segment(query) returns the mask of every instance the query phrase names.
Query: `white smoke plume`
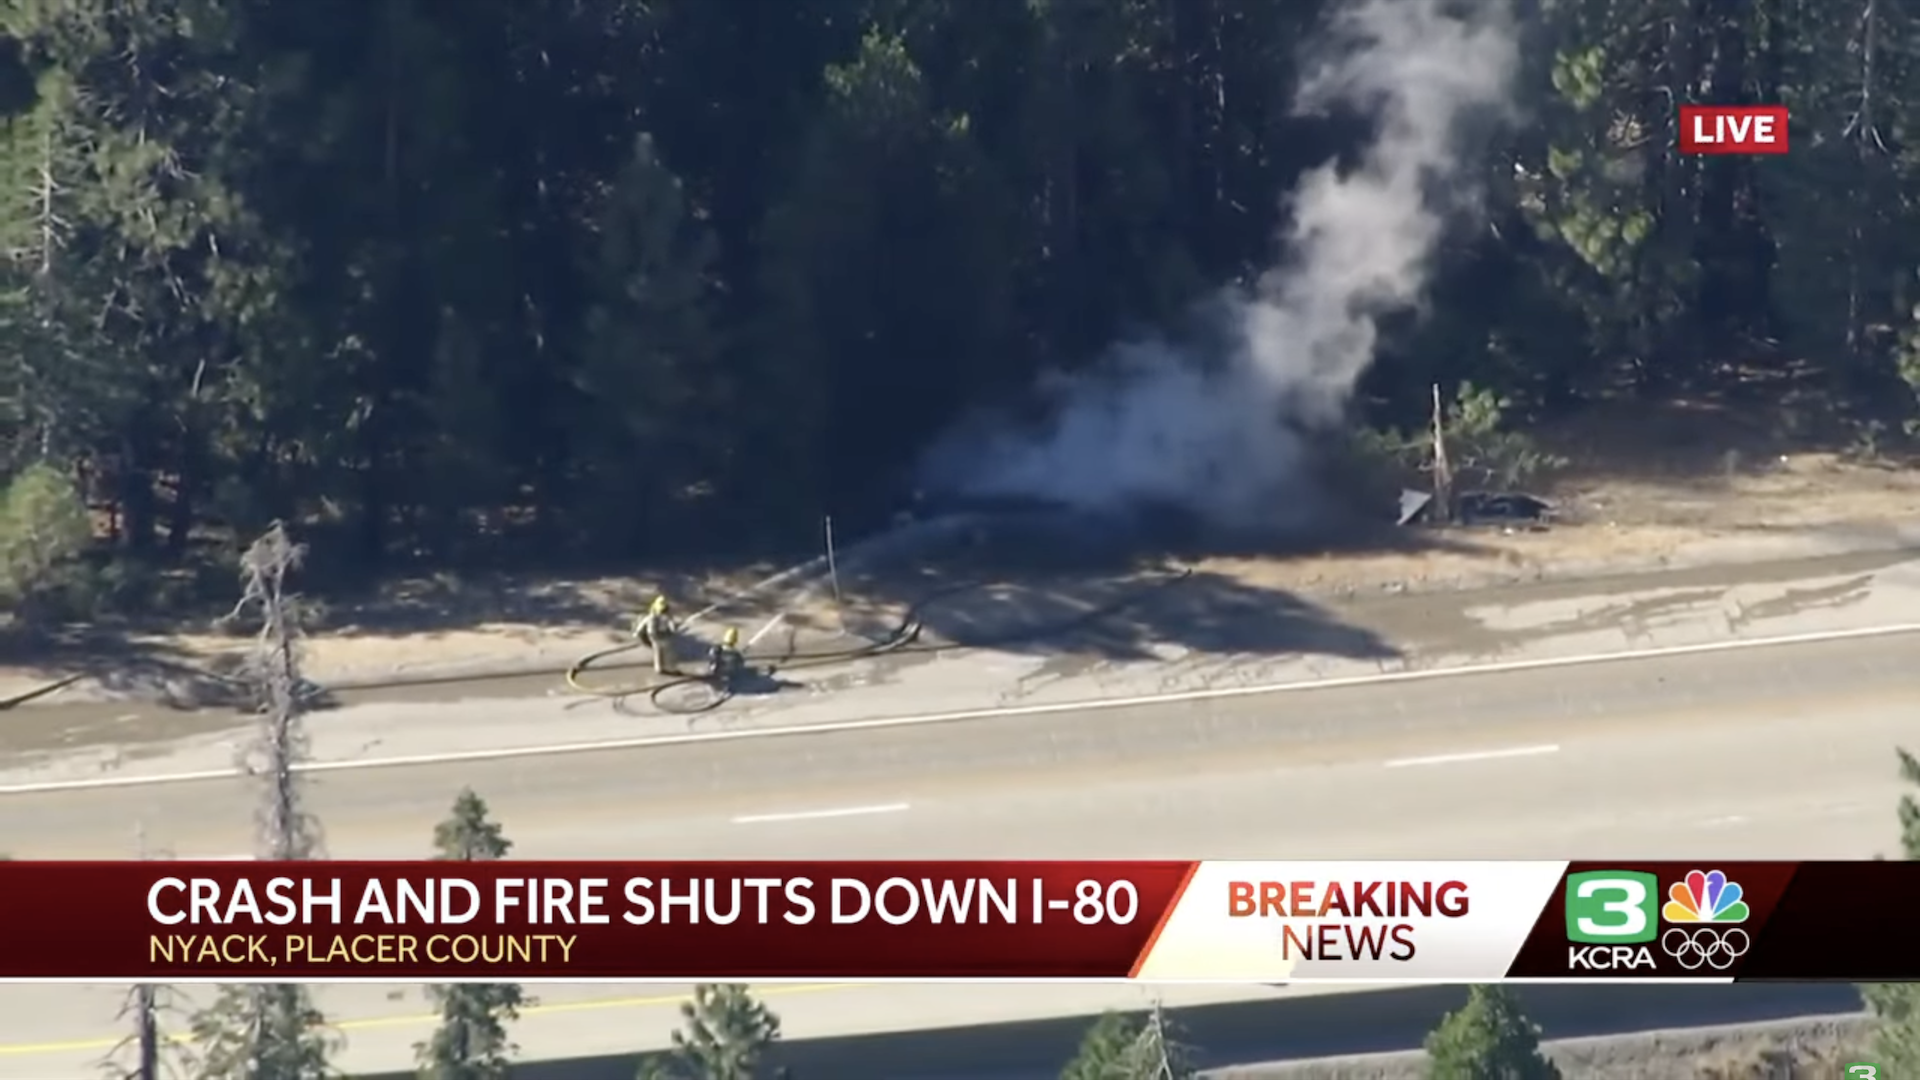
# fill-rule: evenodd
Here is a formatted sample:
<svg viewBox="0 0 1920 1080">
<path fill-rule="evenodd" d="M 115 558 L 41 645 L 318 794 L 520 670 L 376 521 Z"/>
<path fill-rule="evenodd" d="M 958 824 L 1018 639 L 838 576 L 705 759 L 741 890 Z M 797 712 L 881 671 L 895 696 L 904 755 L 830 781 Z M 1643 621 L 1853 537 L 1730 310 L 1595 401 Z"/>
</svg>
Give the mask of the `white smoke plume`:
<svg viewBox="0 0 1920 1080">
<path fill-rule="evenodd" d="M 1443 229 L 1470 187 L 1462 176 L 1461 120 L 1505 102 L 1518 53 L 1502 0 L 1359 0 L 1342 9 L 1310 55 L 1316 61 L 1297 92 L 1296 111 L 1307 115 L 1345 106 L 1377 117 L 1377 133 L 1352 170 L 1341 175 L 1331 163 L 1305 176 L 1292 194 L 1293 221 L 1281 241 L 1287 258 L 1255 286 L 1221 296 L 1223 347 L 1196 351 L 1157 338 L 1122 344 L 1090 375 L 1055 378 L 1039 388 L 1055 405 L 1052 423 L 1040 434 L 983 421 L 954 432 L 927 456 L 922 477 L 930 487 L 977 496 L 1029 495 L 1096 510 L 1146 503 L 1183 506 L 1224 525 L 1270 525 L 1301 497 L 1301 432 L 1338 420 L 1375 353 L 1379 317 L 1419 303 Z"/>
</svg>

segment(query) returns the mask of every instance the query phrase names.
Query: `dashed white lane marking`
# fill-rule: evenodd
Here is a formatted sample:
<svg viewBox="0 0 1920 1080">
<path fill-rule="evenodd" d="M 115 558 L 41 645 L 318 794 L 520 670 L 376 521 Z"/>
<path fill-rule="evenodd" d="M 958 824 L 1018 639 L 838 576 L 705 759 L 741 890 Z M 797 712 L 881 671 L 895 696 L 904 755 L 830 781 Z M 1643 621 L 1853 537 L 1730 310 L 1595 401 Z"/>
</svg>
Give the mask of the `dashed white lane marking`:
<svg viewBox="0 0 1920 1080">
<path fill-rule="evenodd" d="M 830 819 L 904 812 L 910 809 L 910 803 L 892 803 L 886 804 L 826 809 L 819 810 L 745 815 L 732 818 L 730 823 L 740 825 Z"/>
<path fill-rule="evenodd" d="M 1383 763 L 1388 768 L 1398 768 L 1443 765 L 1548 755 L 1558 753 L 1561 748 L 1557 745 L 1538 745 L 1532 746 L 1396 759 Z"/>
<path fill-rule="evenodd" d="M 647 748 L 893 729 L 976 720 L 1104 711 L 1154 705 L 1218 700 L 1441 680 L 1722 653 L 1841 641 L 1863 640 L 1920 633 L 1920 622 L 1572 656 L 1517 660 L 1151 694 L 783 726 L 607 739 L 513 747 L 301 763 L 294 771 L 304 774 L 473 763 Z M 244 775 L 234 768 L 169 773 L 0 784 L 0 797 L 226 780 Z"/>
</svg>

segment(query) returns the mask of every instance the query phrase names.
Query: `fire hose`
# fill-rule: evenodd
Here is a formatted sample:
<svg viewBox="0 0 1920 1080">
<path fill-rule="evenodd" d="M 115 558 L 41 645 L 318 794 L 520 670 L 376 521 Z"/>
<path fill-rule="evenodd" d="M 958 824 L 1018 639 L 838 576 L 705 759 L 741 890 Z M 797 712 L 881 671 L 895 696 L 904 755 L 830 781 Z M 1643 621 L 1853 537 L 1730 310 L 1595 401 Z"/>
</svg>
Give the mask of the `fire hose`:
<svg viewBox="0 0 1920 1080">
<path fill-rule="evenodd" d="M 1181 567 L 1159 579 L 1110 600 L 1062 619 L 995 635 L 983 640 L 923 642 L 919 639 L 925 628 L 924 612 L 941 601 L 989 586 L 987 582 L 970 582 L 940 590 L 917 601 L 885 636 L 855 646 L 811 652 L 791 652 L 756 663 L 748 656 L 748 669 L 770 679 L 778 672 L 839 664 L 892 654 L 933 654 L 961 649 L 1001 646 L 1068 633 L 1112 616 L 1192 577 L 1192 567 Z M 615 708 L 626 711 L 625 701 L 644 694 L 660 710 L 676 714 L 700 714 L 717 708 L 733 697 L 733 687 L 715 674 L 676 675 L 637 684 L 607 687 L 588 686 L 584 677 L 594 667 L 610 659 L 644 647 L 637 639 L 581 656 L 565 673 L 566 686 L 577 694 L 613 700 Z M 685 705 L 673 701 L 669 692 L 699 684 L 708 691 L 699 701 Z"/>
<path fill-rule="evenodd" d="M 1184 567 L 1109 601 L 1054 622 L 1020 628 L 983 639 L 927 643 L 919 640 L 925 628 L 924 613 L 940 601 L 989 586 L 987 582 L 970 582 L 940 590 L 919 599 L 888 633 L 877 639 L 846 647 L 810 652 L 789 652 L 775 657 L 747 658 L 749 669 L 770 679 L 778 672 L 834 665 L 892 654 L 932 654 L 967 648 L 995 647 L 1064 634 L 1112 616 L 1161 591 L 1191 579 L 1194 570 Z M 629 641 L 581 656 L 563 673 L 566 686 L 578 695 L 611 700 L 624 713 L 628 699 L 645 694 L 662 711 L 678 714 L 700 714 L 717 708 L 733 697 L 734 688 L 714 674 L 677 675 L 642 683 L 607 687 L 588 685 L 587 672 L 611 659 L 645 647 L 641 641 Z M 11 698 L 0 699 L 0 713 L 52 694 L 87 677 L 78 672 Z M 323 688 L 308 683 L 298 689 L 309 707 L 324 707 L 328 695 Z M 669 696 L 672 691 L 698 685 L 707 690 L 702 699 L 690 704 L 677 703 Z"/>
<path fill-rule="evenodd" d="M 6 711 L 54 693 L 78 682 L 85 677 L 85 673 L 75 673 L 10 698 L 0 699 L 0 711 Z"/>
</svg>

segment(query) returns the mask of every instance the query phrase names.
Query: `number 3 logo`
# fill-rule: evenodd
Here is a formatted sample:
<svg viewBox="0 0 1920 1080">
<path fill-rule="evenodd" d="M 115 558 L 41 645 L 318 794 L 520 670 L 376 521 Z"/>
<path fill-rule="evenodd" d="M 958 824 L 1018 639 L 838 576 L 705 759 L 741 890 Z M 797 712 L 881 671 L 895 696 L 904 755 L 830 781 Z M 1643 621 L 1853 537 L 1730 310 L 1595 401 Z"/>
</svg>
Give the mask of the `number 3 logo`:
<svg viewBox="0 0 1920 1080">
<path fill-rule="evenodd" d="M 1604 921 L 1584 916 L 1578 919 L 1578 927 L 1584 934 L 1612 937 L 1631 937 L 1644 934 L 1648 927 L 1646 909 L 1649 893 L 1644 883 L 1634 878 L 1601 878 L 1582 881 L 1576 893 L 1584 900 L 1599 900 L 1599 911 L 1612 917 Z M 1878 1080 L 1874 1075 L 1862 1074 L 1856 1078 L 1849 1072 L 1850 1080 Z"/>
<path fill-rule="evenodd" d="M 1844 1074 L 1847 1080 L 1879 1080 L 1878 1065 L 1861 1063 L 1848 1065 Z"/>
</svg>

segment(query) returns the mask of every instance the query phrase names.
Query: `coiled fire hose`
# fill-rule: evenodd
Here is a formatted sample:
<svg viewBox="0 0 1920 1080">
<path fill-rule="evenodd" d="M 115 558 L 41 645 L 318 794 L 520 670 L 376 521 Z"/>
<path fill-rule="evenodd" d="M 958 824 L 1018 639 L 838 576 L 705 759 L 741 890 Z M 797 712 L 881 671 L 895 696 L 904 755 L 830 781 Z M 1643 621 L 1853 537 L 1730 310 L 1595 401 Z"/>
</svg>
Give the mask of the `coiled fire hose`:
<svg viewBox="0 0 1920 1080">
<path fill-rule="evenodd" d="M 1115 614 L 1192 577 L 1194 569 L 1183 566 L 1157 580 L 1114 599 L 1061 620 L 995 635 L 991 639 L 926 643 L 919 640 L 925 626 L 924 613 L 938 602 L 986 587 L 988 582 L 971 582 L 941 590 L 918 600 L 889 632 L 881 638 L 855 646 L 812 652 L 790 652 L 773 658 L 746 657 L 748 669 L 769 679 L 777 672 L 840 664 L 862 659 L 900 653 L 927 654 L 967 648 L 993 647 L 1068 633 Z M 617 708 L 633 697 L 645 695 L 662 711 L 678 714 L 700 714 L 716 708 L 731 698 L 734 690 L 710 674 L 685 674 L 628 685 L 594 686 L 585 681 L 589 671 L 609 660 L 644 647 L 637 639 L 589 653 L 573 663 L 565 673 L 565 685 L 576 694 L 613 700 Z M 695 703 L 679 703 L 670 692 L 695 685 L 705 686 L 707 693 Z"/>
</svg>

